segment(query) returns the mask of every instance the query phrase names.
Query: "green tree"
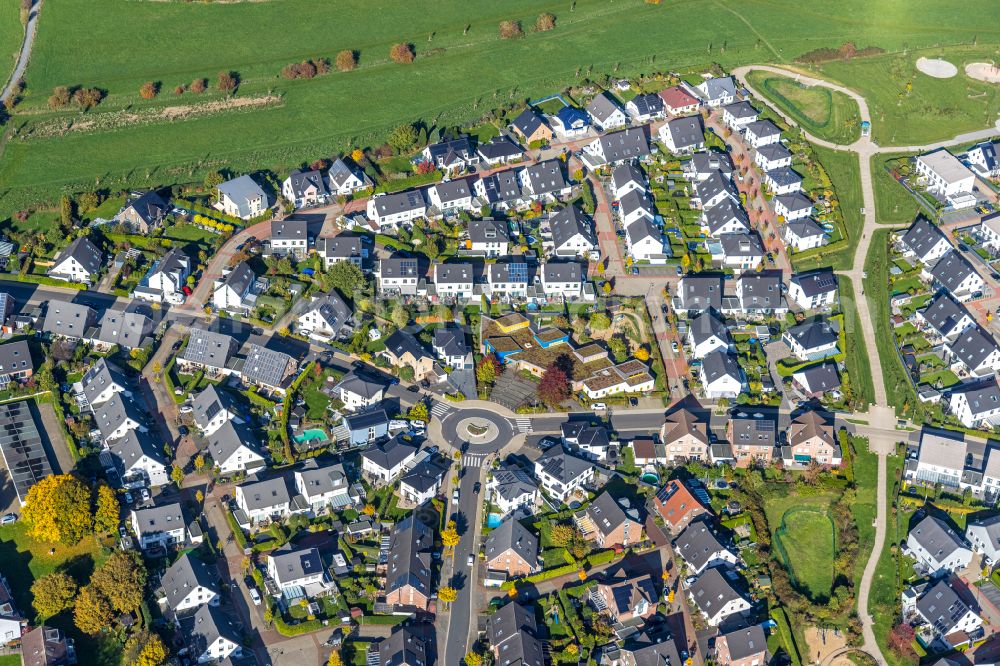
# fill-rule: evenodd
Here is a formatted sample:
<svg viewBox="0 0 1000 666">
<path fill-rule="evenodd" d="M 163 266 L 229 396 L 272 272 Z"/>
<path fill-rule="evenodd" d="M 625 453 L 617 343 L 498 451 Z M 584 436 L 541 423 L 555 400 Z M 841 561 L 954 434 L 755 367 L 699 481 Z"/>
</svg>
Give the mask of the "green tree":
<svg viewBox="0 0 1000 666">
<path fill-rule="evenodd" d="M 337 261 L 323 275 L 321 279 L 325 291 L 335 287 L 342 295 L 353 300 L 353 294 L 358 291 L 363 291 L 367 289 L 367 279 L 361 269 L 353 263 L 342 261 Z"/>
<path fill-rule="evenodd" d="M 66 573 L 57 571 L 43 576 L 35 580 L 30 587 L 33 598 L 32 605 L 42 620 L 52 617 L 72 606 L 78 591 L 78 587 L 74 579 Z"/>
<path fill-rule="evenodd" d="M 608 316 L 603 312 L 597 312 L 590 316 L 589 323 L 591 330 L 596 331 L 605 331 L 610 327 L 611 322 Z"/>
<path fill-rule="evenodd" d="M 409 420 L 418 420 L 426 422 L 429 420 L 429 411 L 425 402 L 421 401 L 414 404 L 410 409 L 408 413 Z"/>
<path fill-rule="evenodd" d="M 388 138 L 387 143 L 398 152 L 403 154 L 407 153 L 414 148 L 418 140 L 418 133 L 413 124 L 404 124 L 395 128 L 390 134 Z"/>
<path fill-rule="evenodd" d="M 224 177 L 219 171 L 212 171 L 205 176 L 204 181 L 204 185 L 206 189 L 213 190 L 219 185 L 226 181 Z"/>
<path fill-rule="evenodd" d="M 399 368 L 399 376 L 401 380 L 409 383 L 413 381 L 415 377 L 414 369 L 411 366 L 407 365 Z"/>
<path fill-rule="evenodd" d="M 617 362 L 621 363 L 628 358 L 628 348 L 625 342 L 619 336 L 615 336 L 608 339 L 607 342 L 609 349 Z"/>
<path fill-rule="evenodd" d="M 46 476 L 29 489 L 22 515 L 29 536 L 41 541 L 69 544 L 75 544 L 92 531 L 93 521 L 91 514 L 91 494 L 86 485 L 75 476 L 68 474 Z"/>
<path fill-rule="evenodd" d="M 397 304 L 393 309 L 391 313 L 391 318 L 394 324 L 399 328 L 404 328 L 410 321 L 410 315 L 407 309 L 402 304 Z"/>
<path fill-rule="evenodd" d="M 115 549 L 102 566 L 95 571 L 91 579 L 91 585 L 95 585 L 116 611 L 124 613 L 130 613 L 136 611 L 142 603 L 147 573 L 135 554 L 131 551 L 124 551 Z"/>
<path fill-rule="evenodd" d="M 107 484 L 103 484 L 98 487 L 94 523 L 95 531 L 103 533 L 112 532 L 118 528 L 119 520 L 120 506 L 114 491 Z"/>
</svg>

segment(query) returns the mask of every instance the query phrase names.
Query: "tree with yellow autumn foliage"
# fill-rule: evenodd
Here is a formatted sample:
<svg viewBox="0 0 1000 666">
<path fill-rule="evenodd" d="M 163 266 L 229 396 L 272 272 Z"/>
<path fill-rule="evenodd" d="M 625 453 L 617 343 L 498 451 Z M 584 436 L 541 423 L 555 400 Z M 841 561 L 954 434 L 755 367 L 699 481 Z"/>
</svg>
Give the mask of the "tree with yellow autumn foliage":
<svg viewBox="0 0 1000 666">
<path fill-rule="evenodd" d="M 91 511 L 91 492 L 79 478 L 69 474 L 47 476 L 31 487 L 26 498 L 26 504 L 22 512 L 22 518 L 27 526 L 28 536 L 40 541 L 69 544 L 74 544 L 92 532 L 93 522 Z"/>
</svg>

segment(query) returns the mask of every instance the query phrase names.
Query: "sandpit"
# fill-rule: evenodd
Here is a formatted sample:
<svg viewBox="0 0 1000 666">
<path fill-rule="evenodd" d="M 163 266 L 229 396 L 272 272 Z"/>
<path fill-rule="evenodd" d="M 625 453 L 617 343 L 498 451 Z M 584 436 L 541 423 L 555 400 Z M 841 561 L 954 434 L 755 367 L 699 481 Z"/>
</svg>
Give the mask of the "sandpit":
<svg viewBox="0 0 1000 666">
<path fill-rule="evenodd" d="M 831 630 L 822 630 L 812 626 L 805 629 L 804 635 L 807 645 L 808 654 L 802 655 L 804 663 L 815 664 L 823 664 L 823 666 L 854 666 L 852 661 L 844 654 L 830 660 L 830 656 L 848 646 L 843 632 L 838 636 Z"/>
<path fill-rule="evenodd" d="M 925 57 L 921 57 L 916 61 L 916 66 L 919 71 L 929 76 L 942 79 L 951 78 L 957 75 L 958 71 L 956 66 L 949 62 L 942 59 L 930 59 Z"/>
<path fill-rule="evenodd" d="M 990 63 L 978 62 L 969 64 L 965 66 L 965 73 L 968 77 L 985 82 L 996 83 L 1000 83 L 1000 67 Z"/>
</svg>

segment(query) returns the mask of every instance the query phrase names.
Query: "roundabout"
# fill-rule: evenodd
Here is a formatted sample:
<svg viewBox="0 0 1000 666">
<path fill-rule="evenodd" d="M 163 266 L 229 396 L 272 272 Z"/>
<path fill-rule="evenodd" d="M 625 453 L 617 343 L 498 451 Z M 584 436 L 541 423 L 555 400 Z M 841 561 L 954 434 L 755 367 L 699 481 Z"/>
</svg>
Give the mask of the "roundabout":
<svg viewBox="0 0 1000 666">
<path fill-rule="evenodd" d="M 511 421 L 499 414 L 485 409 L 476 408 L 456 410 L 445 415 L 440 419 L 442 436 L 445 443 L 455 449 L 474 454 L 483 454 L 497 452 L 512 439 L 515 433 L 515 429 Z"/>
</svg>

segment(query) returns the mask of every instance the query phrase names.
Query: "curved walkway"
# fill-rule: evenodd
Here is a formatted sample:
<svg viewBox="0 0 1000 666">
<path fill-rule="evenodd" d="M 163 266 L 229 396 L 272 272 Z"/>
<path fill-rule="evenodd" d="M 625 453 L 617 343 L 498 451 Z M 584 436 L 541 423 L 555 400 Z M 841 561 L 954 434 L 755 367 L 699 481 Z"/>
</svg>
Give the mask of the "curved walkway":
<svg viewBox="0 0 1000 666">
<path fill-rule="evenodd" d="M 0 104 L 4 103 L 11 93 L 13 87 L 23 76 L 29 61 L 37 29 L 37 22 L 43 0 L 37 0 L 30 9 L 23 42 L 14 68 L 3 90 L 0 94 Z"/>
</svg>

